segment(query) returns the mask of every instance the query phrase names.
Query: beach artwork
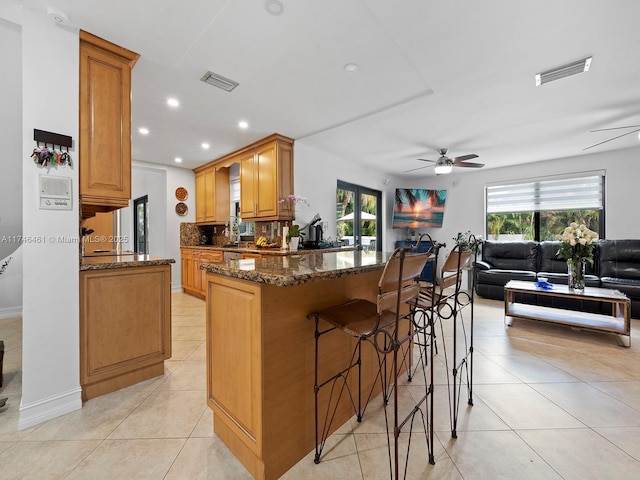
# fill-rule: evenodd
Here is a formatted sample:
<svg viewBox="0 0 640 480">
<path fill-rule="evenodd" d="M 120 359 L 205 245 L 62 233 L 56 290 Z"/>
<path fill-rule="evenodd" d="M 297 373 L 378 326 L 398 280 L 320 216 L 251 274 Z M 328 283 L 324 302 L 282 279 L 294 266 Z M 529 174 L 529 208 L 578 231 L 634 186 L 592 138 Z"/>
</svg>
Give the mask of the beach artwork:
<svg viewBox="0 0 640 480">
<path fill-rule="evenodd" d="M 446 197 L 446 190 L 413 189 L 407 188 L 396 188 L 393 215 L 393 228 L 407 228 L 411 229 L 428 228 L 442 228 Z"/>
</svg>

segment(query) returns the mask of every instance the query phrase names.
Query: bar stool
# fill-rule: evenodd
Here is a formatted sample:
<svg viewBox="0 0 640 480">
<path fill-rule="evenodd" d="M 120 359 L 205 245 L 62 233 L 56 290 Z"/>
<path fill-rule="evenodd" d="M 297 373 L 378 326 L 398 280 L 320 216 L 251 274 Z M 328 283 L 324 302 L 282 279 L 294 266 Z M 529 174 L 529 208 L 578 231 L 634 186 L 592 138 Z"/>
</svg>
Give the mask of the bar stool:
<svg viewBox="0 0 640 480">
<path fill-rule="evenodd" d="M 456 245 L 448 255 L 442 267 L 437 289 L 433 288 L 421 289 L 418 297 L 417 310 L 431 308 L 436 315 L 435 321 L 440 323 L 441 334 L 444 340 L 443 321 L 451 321 L 453 333 L 452 346 L 452 358 L 450 363 L 446 345 L 443 341 L 444 362 L 447 373 L 447 386 L 449 398 L 451 431 L 453 438 L 457 438 L 457 426 L 463 378 L 464 373 L 468 392 L 467 401 L 468 405 L 473 406 L 472 386 L 473 382 L 473 284 L 469 294 L 461 288 L 463 270 L 469 270 L 475 281 L 471 264 L 475 262 L 477 243 L 475 238 L 472 234 L 467 245 Z M 469 325 L 465 325 L 464 310 L 470 306 Z M 460 346 L 461 340 L 464 345 Z"/>
<path fill-rule="evenodd" d="M 447 245 L 440 243 L 434 242 L 429 234 L 424 233 L 419 236 L 417 243 L 413 249 L 419 252 L 423 241 L 428 241 L 430 246 L 429 251 L 431 254 L 429 262 L 433 263 L 434 278 L 430 282 L 426 281 L 420 281 L 420 290 L 419 297 L 416 302 L 412 319 L 412 323 L 416 334 L 413 341 L 418 350 L 418 357 L 412 368 L 407 369 L 408 375 L 408 381 L 411 381 L 415 375 L 419 370 L 425 371 L 426 366 L 428 365 L 427 352 L 432 343 L 436 354 L 438 353 L 435 332 L 434 328 L 437 303 L 436 300 L 437 275 L 435 274 L 438 261 L 439 250 Z"/>
<path fill-rule="evenodd" d="M 405 334 L 400 322 L 409 321 L 414 308 L 406 308 L 407 304 L 415 303 L 419 290 L 418 278 L 430 256 L 430 252 L 418 254 L 407 254 L 410 247 L 396 249 L 387 262 L 379 280 L 376 303 L 360 298 L 310 314 L 308 318 L 315 320 L 315 376 L 314 380 L 316 448 L 314 462 L 319 464 L 325 443 L 342 396 L 346 391 L 358 422 L 362 421 L 364 412 L 379 380 L 387 419 L 386 407 L 392 390 L 394 394 L 394 454 L 396 479 L 398 474 L 398 437 L 407 420 L 401 421 L 398 410 L 398 389 L 393 387 L 397 385 L 398 372 L 401 367 L 401 350 L 410 346 L 413 332 L 410 326 Z M 335 330 L 339 330 L 357 339 L 349 365 L 328 379 L 321 381 L 318 377 L 318 359 L 319 341 L 322 336 Z M 362 342 L 373 344 L 378 359 L 377 374 L 363 404 L 362 397 Z M 330 385 L 330 393 L 322 424 L 320 420 L 318 395 L 321 389 Z M 349 382 L 349 374 L 356 366 L 358 375 L 357 392 L 357 406 Z M 433 445 L 432 436 L 428 438 L 429 460 L 433 463 Z M 423 402 L 419 402 L 408 416 L 416 416 Z M 387 376 L 387 355 L 391 355 L 391 374 Z M 392 471 L 390 443 L 388 443 L 390 466 Z M 331 325 L 323 329 L 321 322 Z M 432 427 L 427 417 L 426 423 Z M 387 433 L 390 428 L 387 420 Z"/>
</svg>

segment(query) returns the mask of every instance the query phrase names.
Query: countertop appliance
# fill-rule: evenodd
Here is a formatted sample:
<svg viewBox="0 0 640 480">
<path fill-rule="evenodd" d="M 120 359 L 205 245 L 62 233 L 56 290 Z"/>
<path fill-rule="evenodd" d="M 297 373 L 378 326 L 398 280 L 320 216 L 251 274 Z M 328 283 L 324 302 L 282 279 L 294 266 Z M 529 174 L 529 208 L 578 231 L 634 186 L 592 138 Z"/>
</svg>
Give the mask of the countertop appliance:
<svg viewBox="0 0 640 480">
<path fill-rule="evenodd" d="M 321 221 L 321 217 L 317 213 L 307 227 L 308 233 L 308 239 L 304 243 L 305 247 L 308 244 L 320 244 L 323 240 L 323 234 L 322 225 L 315 225 Z"/>
</svg>

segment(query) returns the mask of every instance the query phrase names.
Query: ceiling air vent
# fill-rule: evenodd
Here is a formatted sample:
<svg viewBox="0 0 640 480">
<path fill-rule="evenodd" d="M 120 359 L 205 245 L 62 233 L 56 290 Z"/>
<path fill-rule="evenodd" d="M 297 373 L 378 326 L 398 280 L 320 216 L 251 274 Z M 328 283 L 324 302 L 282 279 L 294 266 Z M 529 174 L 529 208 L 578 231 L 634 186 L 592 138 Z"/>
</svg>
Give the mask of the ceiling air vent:
<svg viewBox="0 0 640 480">
<path fill-rule="evenodd" d="M 239 83 L 212 72 L 208 71 L 202 76 L 201 81 L 222 89 L 228 92 L 230 92 L 237 87 Z"/>
<path fill-rule="evenodd" d="M 588 71 L 591 63 L 592 57 L 588 57 L 581 60 L 541 73 L 535 75 L 536 86 L 538 86 L 563 78 L 580 73 Z"/>
</svg>

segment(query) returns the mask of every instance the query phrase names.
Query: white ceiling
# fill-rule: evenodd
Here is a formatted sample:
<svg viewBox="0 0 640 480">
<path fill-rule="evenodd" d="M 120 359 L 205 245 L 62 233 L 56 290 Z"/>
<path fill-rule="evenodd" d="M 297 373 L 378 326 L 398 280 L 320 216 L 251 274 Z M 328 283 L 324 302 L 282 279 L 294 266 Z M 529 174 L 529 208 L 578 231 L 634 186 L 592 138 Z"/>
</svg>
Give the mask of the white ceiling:
<svg viewBox="0 0 640 480">
<path fill-rule="evenodd" d="M 174 156 L 183 157 L 183 167 L 192 168 L 276 132 L 303 141 L 317 148 L 390 174 L 408 178 L 434 174 L 430 167 L 403 175 L 404 171 L 427 165 L 415 158 L 437 158 L 437 148 L 447 147 L 451 156 L 473 153 L 489 168 L 638 146 L 638 134 L 632 134 L 585 151 L 586 147 L 633 129 L 591 133 L 595 129 L 640 124 L 640 62 L 637 57 L 640 44 L 640 2 L 636 0 L 574 0 L 550 1 L 464 0 L 448 2 L 437 0 L 284 0 L 284 14 L 275 17 L 266 11 L 264 0 L 24 0 L 25 4 L 44 11 L 51 6 L 66 12 L 72 24 L 142 55 L 133 72 L 133 156 L 135 160 L 174 165 Z M 592 55 L 591 71 L 536 88 L 534 74 Z M 207 69 L 241 83 L 231 94 L 199 81 Z M 165 105 L 167 96 L 178 97 L 182 106 L 173 110 Z M 352 62 L 361 66 L 357 73 L 346 73 L 343 67 Z M 143 125 L 152 131 L 144 138 L 136 130 Z M 247 131 L 237 128 L 239 119 L 250 122 Z M 200 145 L 204 140 L 212 145 L 207 152 Z"/>
</svg>

